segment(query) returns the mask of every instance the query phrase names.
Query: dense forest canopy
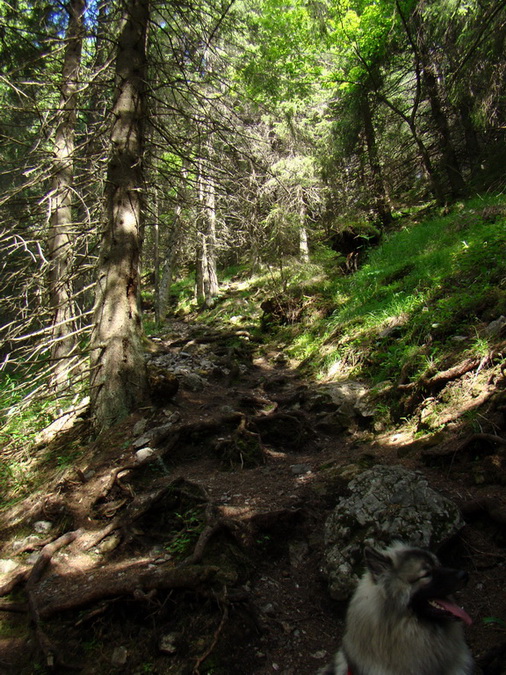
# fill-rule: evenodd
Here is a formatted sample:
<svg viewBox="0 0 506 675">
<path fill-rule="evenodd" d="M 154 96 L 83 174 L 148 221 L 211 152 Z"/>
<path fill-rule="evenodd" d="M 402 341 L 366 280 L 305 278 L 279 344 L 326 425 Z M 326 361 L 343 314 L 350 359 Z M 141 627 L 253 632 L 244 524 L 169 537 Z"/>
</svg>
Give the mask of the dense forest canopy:
<svg viewBox="0 0 506 675">
<path fill-rule="evenodd" d="M 219 269 L 238 264 L 251 271 L 292 257 L 307 265 L 316 253 L 339 251 L 353 272 L 359 247 L 378 239 L 400 214 L 429 203 L 443 208 L 473 193 L 504 190 L 506 1 L 498 0 L 228 0 L 160 2 L 153 0 L 84 1 L 11 0 L 0 5 L 1 105 L 0 241 L 3 284 L 0 293 L 3 376 L 9 393 L 20 400 L 50 392 L 58 398 L 89 393 L 96 429 L 104 429 L 140 404 L 146 394 L 147 378 L 142 357 L 141 293 L 154 309 L 158 323 L 167 317 L 171 287 L 177 278 L 193 273 L 198 306 L 211 307 L 219 293 Z"/>
</svg>

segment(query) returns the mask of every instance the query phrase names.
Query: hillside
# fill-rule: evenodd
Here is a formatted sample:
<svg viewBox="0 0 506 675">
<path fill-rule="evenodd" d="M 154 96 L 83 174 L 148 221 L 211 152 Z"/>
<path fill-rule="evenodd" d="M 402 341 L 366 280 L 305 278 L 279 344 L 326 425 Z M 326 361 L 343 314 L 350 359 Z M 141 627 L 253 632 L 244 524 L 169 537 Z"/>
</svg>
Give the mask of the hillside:
<svg viewBox="0 0 506 675">
<path fill-rule="evenodd" d="M 443 553 L 447 559 L 470 571 L 471 581 L 461 597 L 474 622 L 466 634 L 478 659 L 504 643 L 506 565 L 505 352 L 506 342 L 506 199 L 489 195 L 455 205 L 451 210 L 399 215 L 374 247 L 364 244 L 357 270 L 347 274 L 345 255 L 321 244 L 308 266 L 286 261 L 253 277 L 237 268 L 222 280 L 221 293 L 213 309 L 198 313 L 185 294 L 190 282 L 182 279 L 175 287 L 174 315 L 164 326 L 155 326 L 146 312 L 146 356 L 150 370 L 153 403 L 94 440 L 84 406 L 64 416 L 48 403 L 42 410 L 21 413 L 14 406 L 3 430 L 1 527 L 3 532 L 0 621 L 0 663 L 6 673 L 210 673 L 221 675 L 310 675 L 323 665 L 339 644 L 345 607 L 330 600 L 321 571 L 324 521 L 354 475 L 375 463 L 398 464 L 424 472 L 432 486 L 452 498 L 462 510 L 467 525 Z M 342 382 L 359 395 L 345 412 L 333 395 Z M 33 431 L 35 413 L 46 429 Z"/>
</svg>

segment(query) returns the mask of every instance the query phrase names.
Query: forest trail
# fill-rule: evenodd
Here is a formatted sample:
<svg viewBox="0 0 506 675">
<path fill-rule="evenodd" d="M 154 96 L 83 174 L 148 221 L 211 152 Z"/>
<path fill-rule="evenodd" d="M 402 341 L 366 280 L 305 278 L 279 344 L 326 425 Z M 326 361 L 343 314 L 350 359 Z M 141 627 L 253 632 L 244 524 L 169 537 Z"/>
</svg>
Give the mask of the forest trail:
<svg viewBox="0 0 506 675">
<path fill-rule="evenodd" d="M 501 642 L 500 620 L 506 616 L 504 524 L 483 506 L 485 495 L 469 480 L 477 468 L 474 454 L 428 461 L 402 430 L 380 435 L 358 424 L 342 433 L 328 423 L 333 406 L 318 383 L 305 381 L 277 349 L 260 347 L 244 329 L 223 331 L 175 321 L 165 335 L 150 342 L 149 363 L 157 404 L 138 413 L 93 443 L 75 464 L 10 513 L 11 522 L 27 524 L 39 520 L 52 522 L 61 534 L 77 530 L 77 539 L 59 552 L 50 549 L 42 583 L 28 576 L 29 598 L 39 604 L 45 622 L 40 624 L 39 641 L 47 655 L 54 652 L 58 661 L 85 673 L 214 673 L 234 675 L 311 675 L 329 659 L 339 643 L 345 608 L 330 600 L 321 571 L 324 523 L 354 473 L 375 463 L 399 464 L 423 471 L 431 484 L 466 509 L 468 523 L 454 548 L 473 578 L 461 599 L 475 622 L 467 634 L 476 655 Z M 26 654 L 26 617 L 13 619 L 13 637 L 1 639 L 6 672 L 33 673 L 33 661 L 23 665 Z M 149 576 L 149 569 L 195 570 L 198 566 L 220 570 L 212 583 L 182 584 Z M 53 440 L 60 448 L 82 436 L 86 421 Z M 11 557 L 13 541 L 19 541 L 19 530 L 12 526 L 1 557 Z M 496 507 L 502 503 L 502 487 L 493 484 L 486 493 Z M 110 588 L 122 573 L 126 582 L 116 594 Z M 38 551 L 42 546 L 26 539 L 24 551 Z M 71 586 L 58 585 L 67 576 Z M 139 589 L 141 575 L 149 581 Z M 499 623 L 483 623 L 488 616 Z"/>
</svg>

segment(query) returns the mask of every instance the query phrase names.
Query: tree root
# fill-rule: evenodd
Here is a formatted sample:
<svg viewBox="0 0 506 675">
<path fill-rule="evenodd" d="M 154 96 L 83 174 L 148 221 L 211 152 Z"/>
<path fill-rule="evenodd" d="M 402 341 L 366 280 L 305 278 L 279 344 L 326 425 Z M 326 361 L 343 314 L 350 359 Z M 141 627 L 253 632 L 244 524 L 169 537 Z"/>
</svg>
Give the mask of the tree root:
<svg viewBox="0 0 506 675">
<path fill-rule="evenodd" d="M 40 604 L 37 599 L 36 594 L 37 587 L 44 572 L 49 564 L 52 557 L 56 551 L 72 542 L 81 533 L 78 531 L 73 531 L 65 534 L 43 548 L 27 579 L 26 590 L 28 597 L 28 603 L 38 645 L 42 651 L 49 667 L 53 667 L 55 663 L 55 657 L 62 664 L 62 660 L 58 655 L 56 650 L 51 643 L 42 626 L 40 609 Z"/>
<path fill-rule="evenodd" d="M 158 589 L 195 588 L 213 581 L 219 572 L 219 568 L 214 566 L 198 566 L 176 567 L 164 565 L 156 565 L 152 558 L 137 561 L 112 564 L 87 572 L 73 572 L 57 577 L 47 577 L 31 592 L 36 604 L 40 609 L 40 616 L 45 619 L 59 612 L 84 606 L 102 598 L 134 594 L 137 588 L 146 591 Z"/>
<path fill-rule="evenodd" d="M 218 642 L 219 638 L 228 619 L 228 603 L 226 591 L 225 587 L 225 597 L 223 598 L 224 604 L 222 616 L 219 625 L 214 634 L 213 639 L 210 645 L 203 654 L 199 657 L 194 666 L 193 671 L 193 675 L 200 675 L 200 667 L 211 654 L 214 650 Z"/>
</svg>

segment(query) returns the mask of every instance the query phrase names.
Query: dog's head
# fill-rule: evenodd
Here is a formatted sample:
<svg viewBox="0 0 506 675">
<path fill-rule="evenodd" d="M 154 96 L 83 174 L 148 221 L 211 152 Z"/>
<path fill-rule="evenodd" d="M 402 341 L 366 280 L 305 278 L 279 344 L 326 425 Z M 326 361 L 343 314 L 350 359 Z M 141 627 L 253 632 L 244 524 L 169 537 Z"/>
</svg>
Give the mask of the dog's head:
<svg viewBox="0 0 506 675">
<path fill-rule="evenodd" d="M 464 587 L 468 579 L 467 572 L 442 566 L 437 557 L 427 550 L 411 547 L 404 544 L 397 543 L 382 552 L 371 548 L 365 548 L 365 559 L 372 581 L 381 588 L 388 603 L 399 611 L 413 611 L 420 619 L 441 622 L 457 620 L 470 624 L 471 620 L 468 614 L 453 601 L 452 594 Z"/>
</svg>

